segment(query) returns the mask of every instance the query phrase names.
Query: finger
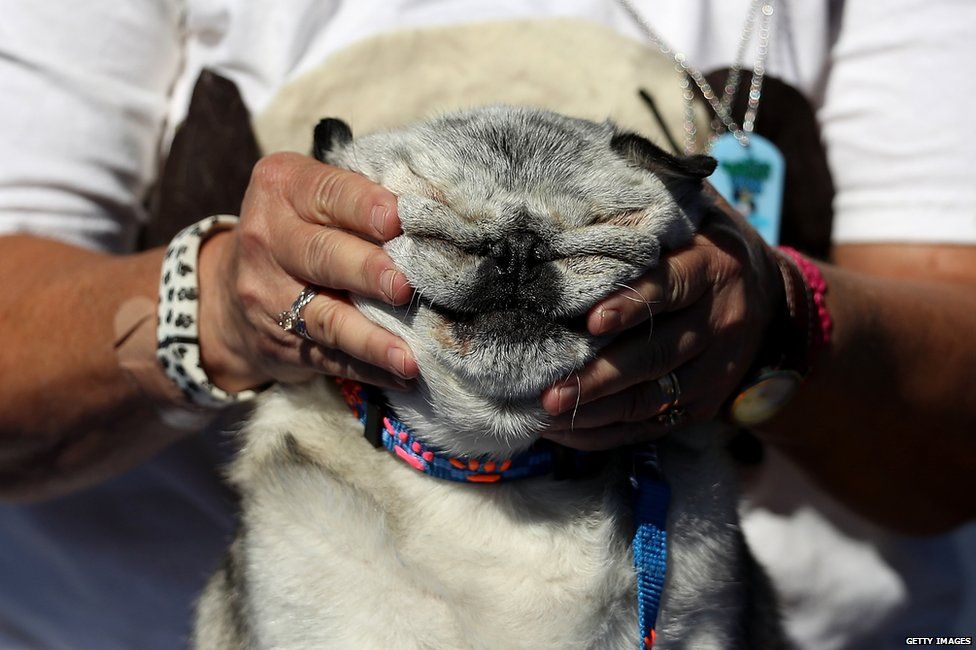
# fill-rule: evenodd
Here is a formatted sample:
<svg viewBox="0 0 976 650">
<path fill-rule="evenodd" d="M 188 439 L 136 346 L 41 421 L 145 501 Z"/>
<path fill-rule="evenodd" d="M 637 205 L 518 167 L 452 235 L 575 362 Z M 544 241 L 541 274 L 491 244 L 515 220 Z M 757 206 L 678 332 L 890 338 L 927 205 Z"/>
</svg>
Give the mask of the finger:
<svg viewBox="0 0 976 650">
<path fill-rule="evenodd" d="M 705 366 L 699 356 L 669 373 L 675 383 L 674 393 L 670 395 L 665 393 L 659 378 L 646 381 L 554 417 L 548 426 L 549 430 L 592 428 L 628 422 L 639 422 L 654 418 L 672 408 L 680 407 L 687 412 L 687 404 L 696 404 L 702 396 L 702 387 L 710 385 L 706 373 L 710 366 Z"/>
<path fill-rule="evenodd" d="M 620 391 L 649 379 L 660 377 L 700 353 L 706 344 L 707 306 L 701 306 L 679 319 L 663 319 L 649 338 L 645 332 L 636 330 L 613 342 L 576 375 L 547 389 L 541 396 L 543 409 L 554 415 L 564 412 L 578 404 L 583 404 Z"/>
<path fill-rule="evenodd" d="M 384 388 L 400 391 L 408 389 L 412 383 L 395 375 L 336 350 L 332 350 L 308 341 L 303 341 L 299 349 L 299 356 L 303 364 L 329 376 L 341 377 Z"/>
<path fill-rule="evenodd" d="M 395 266 L 392 260 L 381 248 L 354 235 L 335 228 L 325 227 L 294 219 L 288 227 L 282 226 L 282 232 L 276 239 L 274 255 L 277 263 L 290 275 L 307 283 L 332 289 L 347 290 L 357 294 L 374 298 L 393 304 L 403 304 L 411 298 L 412 291 L 407 279 Z"/>
<path fill-rule="evenodd" d="M 677 403 L 683 407 L 690 404 L 694 404 L 694 414 L 697 420 L 704 421 L 714 418 L 721 410 L 741 380 L 740 366 L 729 359 L 727 348 L 736 345 L 735 341 L 717 341 L 702 354 L 689 361 L 675 372 L 681 383 L 681 397 Z"/>
<path fill-rule="evenodd" d="M 394 390 L 406 390 L 412 385 L 410 380 L 403 379 L 380 368 L 352 357 L 338 350 L 331 349 L 300 337 L 296 334 L 282 331 L 275 323 L 269 333 L 269 338 L 274 342 L 269 345 L 274 349 L 274 360 L 266 369 L 278 382 L 295 383 L 310 380 L 316 373 L 351 379 Z"/>
<path fill-rule="evenodd" d="M 629 423 L 625 425 L 614 425 L 593 429 L 566 430 L 544 433 L 543 437 L 551 440 L 561 445 L 583 451 L 596 451 L 613 449 L 628 445 L 655 440 L 667 434 L 669 430 L 668 426 L 651 421 L 646 421 L 639 423 Z"/>
<path fill-rule="evenodd" d="M 652 380 L 644 382 L 615 394 L 604 397 L 554 417 L 548 429 L 554 431 L 565 430 L 588 429 L 623 423 L 643 422 L 663 412 L 667 406 L 665 397 L 658 382 Z"/>
<path fill-rule="evenodd" d="M 417 363 L 407 345 L 396 336 L 368 319 L 346 299 L 335 295 L 319 294 L 307 305 L 303 313 L 308 333 L 314 340 L 327 348 L 339 351 L 405 379 L 414 378 L 418 373 Z"/>
<path fill-rule="evenodd" d="M 401 228 L 396 209 L 396 197 L 392 192 L 357 173 L 335 167 L 307 158 L 297 172 L 288 197 L 292 205 L 303 219 L 312 223 L 335 226 L 357 233 L 377 241 L 385 241 L 401 233 Z"/>
<path fill-rule="evenodd" d="M 659 385 L 654 381 L 648 381 L 614 395 L 610 395 L 555 417 L 548 428 L 553 431 L 585 429 L 590 429 L 629 422 L 642 422 L 662 413 L 664 409 L 664 396 Z"/>
<path fill-rule="evenodd" d="M 702 297 L 708 289 L 706 268 L 708 263 L 707 252 L 711 247 L 693 246 L 662 257 L 660 264 L 623 288 L 596 304 L 590 311 L 587 318 L 588 330 L 595 335 L 621 331 L 632 327 L 657 314 L 676 311 L 686 308 Z"/>
<path fill-rule="evenodd" d="M 411 385 L 410 381 L 402 379 L 379 368 L 353 358 L 339 351 L 329 349 L 310 341 L 299 339 L 295 334 L 295 340 L 282 344 L 276 368 L 271 372 L 277 381 L 292 383 L 307 381 L 317 374 L 322 374 L 350 379 L 393 390 L 407 390 Z"/>
</svg>

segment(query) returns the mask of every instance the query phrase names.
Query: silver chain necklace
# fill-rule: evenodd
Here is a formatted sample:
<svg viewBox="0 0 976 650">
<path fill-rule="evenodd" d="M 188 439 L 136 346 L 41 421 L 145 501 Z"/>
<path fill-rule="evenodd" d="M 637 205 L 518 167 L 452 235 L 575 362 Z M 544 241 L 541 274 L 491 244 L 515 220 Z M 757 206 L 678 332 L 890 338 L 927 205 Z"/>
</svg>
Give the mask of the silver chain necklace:
<svg viewBox="0 0 976 650">
<path fill-rule="evenodd" d="M 753 0 L 748 13 L 737 51 L 737 57 L 731 68 L 720 100 L 701 71 L 689 64 L 685 54 L 670 47 L 643 17 L 629 0 L 618 0 L 619 4 L 634 20 L 653 44 L 665 55 L 672 58 L 681 77 L 680 83 L 685 106 L 684 113 L 685 153 L 694 153 L 697 130 L 695 125 L 693 104 L 694 92 L 691 81 L 695 83 L 717 117 L 712 126 L 712 134 L 706 147 L 707 151 L 723 128 L 734 136 L 743 147 L 749 147 L 749 136 L 753 131 L 761 97 L 770 32 L 769 26 L 775 0 Z M 746 48 L 752 36 L 752 32 L 757 21 L 758 12 L 758 43 L 746 109 L 741 127 L 732 118 L 731 109 L 738 87 Z"/>
</svg>

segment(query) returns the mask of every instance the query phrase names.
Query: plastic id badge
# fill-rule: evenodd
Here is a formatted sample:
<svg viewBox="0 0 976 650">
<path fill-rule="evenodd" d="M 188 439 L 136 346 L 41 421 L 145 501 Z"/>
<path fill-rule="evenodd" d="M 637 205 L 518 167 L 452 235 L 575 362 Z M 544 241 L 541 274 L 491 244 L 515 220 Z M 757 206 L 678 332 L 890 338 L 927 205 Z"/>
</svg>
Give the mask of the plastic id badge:
<svg viewBox="0 0 976 650">
<path fill-rule="evenodd" d="M 785 174 L 784 158 L 778 148 L 767 139 L 753 133 L 748 135 L 749 146 L 744 146 L 730 133 L 725 133 L 714 142 L 710 155 L 717 159 L 718 163 L 715 171 L 708 179 L 722 196 L 738 211 L 746 217 L 751 225 L 758 231 L 768 244 L 775 246 L 779 243 L 782 203 Z"/>
</svg>

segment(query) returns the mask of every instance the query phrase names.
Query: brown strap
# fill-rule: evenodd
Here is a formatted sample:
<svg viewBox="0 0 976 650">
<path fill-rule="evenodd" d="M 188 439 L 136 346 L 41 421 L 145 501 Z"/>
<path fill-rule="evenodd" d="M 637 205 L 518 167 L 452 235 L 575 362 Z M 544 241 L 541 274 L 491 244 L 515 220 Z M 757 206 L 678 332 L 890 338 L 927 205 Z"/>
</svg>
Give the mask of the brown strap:
<svg viewBox="0 0 976 650">
<path fill-rule="evenodd" d="M 779 358 L 775 366 L 797 371 L 802 377 L 806 377 L 810 370 L 810 354 L 812 334 L 811 330 L 813 303 L 808 287 L 801 271 L 793 261 L 777 250 L 776 259 L 783 281 L 785 298 L 785 310 L 781 313 L 774 338 L 778 348 L 776 354 Z"/>
<path fill-rule="evenodd" d="M 146 249 L 165 245 L 183 228 L 207 216 L 218 214 L 239 215 L 242 202 L 252 169 L 260 155 L 247 108 L 235 84 L 231 81 L 205 69 L 196 82 L 185 121 L 177 129 L 157 185 L 149 201 L 150 221 L 142 234 L 139 248 Z"/>
</svg>

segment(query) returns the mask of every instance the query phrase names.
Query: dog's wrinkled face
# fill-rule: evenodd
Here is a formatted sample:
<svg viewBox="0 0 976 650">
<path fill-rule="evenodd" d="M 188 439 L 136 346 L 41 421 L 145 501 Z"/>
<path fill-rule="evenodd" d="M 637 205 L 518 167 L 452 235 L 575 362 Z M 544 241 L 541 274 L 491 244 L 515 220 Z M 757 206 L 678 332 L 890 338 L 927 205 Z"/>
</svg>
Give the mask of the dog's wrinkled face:
<svg viewBox="0 0 976 650">
<path fill-rule="evenodd" d="M 316 131 L 316 157 L 360 173 L 396 192 L 403 233 L 385 246 L 417 292 L 409 310 L 394 310 L 376 303 L 358 303 L 363 312 L 409 342 L 421 367 L 423 397 L 437 420 L 454 432 L 435 442 L 459 452 L 505 453 L 528 445 L 545 422 L 537 398 L 546 386 L 580 368 L 603 342 L 586 332 L 585 317 L 589 307 L 657 263 L 661 250 L 687 243 L 701 214 L 700 181 L 715 165 L 706 157 L 673 158 L 637 135 L 621 133 L 610 123 L 599 124 L 538 110 L 497 106 L 454 114 L 393 132 L 374 134 L 352 141 L 348 127 L 337 120 L 324 120 Z M 438 426 L 426 419 L 425 433 Z"/>
</svg>

